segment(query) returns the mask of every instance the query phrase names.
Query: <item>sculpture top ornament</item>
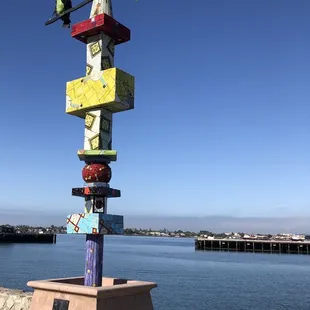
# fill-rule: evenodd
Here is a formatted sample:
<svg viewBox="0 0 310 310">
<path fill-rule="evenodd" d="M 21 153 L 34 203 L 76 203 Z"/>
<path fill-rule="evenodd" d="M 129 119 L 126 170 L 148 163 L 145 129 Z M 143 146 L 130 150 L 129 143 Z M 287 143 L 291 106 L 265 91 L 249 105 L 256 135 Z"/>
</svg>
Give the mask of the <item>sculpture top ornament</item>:
<svg viewBox="0 0 310 310">
<path fill-rule="evenodd" d="M 112 3 L 111 0 L 93 0 L 93 2 L 90 17 L 91 18 L 97 15 L 104 13 L 112 17 L 113 17 Z"/>
<path fill-rule="evenodd" d="M 51 24 L 55 22 L 60 19 L 63 21 L 62 27 L 66 28 L 70 28 L 71 25 L 70 14 L 75 11 L 81 8 L 91 2 L 93 2 L 91 10 L 90 19 L 97 15 L 104 13 L 109 16 L 113 17 L 112 2 L 111 0 L 85 0 L 79 4 L 74 7 L 72 5 L 72 0 L 55 0 L 55 6 L 53 14 L 49 20 L 45 24 L 46 26 Z M 138 0 L 135 1 L 138 2 Z"/>
</svg>

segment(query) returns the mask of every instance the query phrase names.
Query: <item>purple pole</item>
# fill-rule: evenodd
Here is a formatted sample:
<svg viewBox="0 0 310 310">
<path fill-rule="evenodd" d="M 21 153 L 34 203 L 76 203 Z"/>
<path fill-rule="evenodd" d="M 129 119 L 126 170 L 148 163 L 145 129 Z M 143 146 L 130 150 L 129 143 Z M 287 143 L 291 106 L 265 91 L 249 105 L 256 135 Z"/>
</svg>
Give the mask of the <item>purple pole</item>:
<svg viewBox="0 0 310 310">
<path fill-rule="evenodd" d="M 86 234 L 86 256 L 85 271 L 84 286 L 91 286 L 98 287 L 102 286 L 102 281 L 103 259 L 103 241 L 104 236 L 99 234 Z"/>
</svg>

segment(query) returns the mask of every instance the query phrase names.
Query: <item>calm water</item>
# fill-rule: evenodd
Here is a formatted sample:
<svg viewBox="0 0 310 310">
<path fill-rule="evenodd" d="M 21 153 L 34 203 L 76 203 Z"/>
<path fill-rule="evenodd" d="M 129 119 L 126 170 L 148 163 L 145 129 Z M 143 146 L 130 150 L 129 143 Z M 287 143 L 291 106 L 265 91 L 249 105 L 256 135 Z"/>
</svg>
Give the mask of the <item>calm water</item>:
<svg viewBox="0 0 310 310">
<path fill-rule="evenodd" d="M 155 310 L 200 310 L 204 309 L 213 310 L 237 310 L 259 309 L 264 310 L 287 309 L 310 310 L 310 256 L 271 255 L 240 253 L 194 252 L 194 239 L 181 239 L 138 237 L 112 237 L 105 238 L 104 275 L 122 277 L 156 282 L 160 286 L 152 291 Z M 56 245 L 8 245 L 0 244 L 0 286 L 14 288 L 27 289 L 26 282 L 31 279 L 41 279 L 77 276 L 83 275 L 84 267 L 84 236 L 78 236 L 60 235 Z"/>
</svg>

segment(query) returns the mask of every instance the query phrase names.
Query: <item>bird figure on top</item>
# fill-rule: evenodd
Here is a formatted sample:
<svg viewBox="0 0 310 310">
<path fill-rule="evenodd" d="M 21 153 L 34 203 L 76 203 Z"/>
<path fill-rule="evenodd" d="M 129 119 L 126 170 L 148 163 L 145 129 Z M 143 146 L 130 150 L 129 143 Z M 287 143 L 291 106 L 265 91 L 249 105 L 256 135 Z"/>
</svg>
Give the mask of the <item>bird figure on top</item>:
<svg viewBox="0 0 310 310">
<path fill-rule="evenodd" d="M 72 8 L 72 1 L 70 0 L 56 0 L 55 3 L 55 8 L 52 16 L 50 19 L 50 20 L 54 18 L 55 17 L 59 17 L 63 22 L 63 27 L 68 28 L 70 28 L 71 21 L 70 18 L 70 12 L 66 14 L 62 15 L 64 13 L 68 10 Z"/>
</svg>

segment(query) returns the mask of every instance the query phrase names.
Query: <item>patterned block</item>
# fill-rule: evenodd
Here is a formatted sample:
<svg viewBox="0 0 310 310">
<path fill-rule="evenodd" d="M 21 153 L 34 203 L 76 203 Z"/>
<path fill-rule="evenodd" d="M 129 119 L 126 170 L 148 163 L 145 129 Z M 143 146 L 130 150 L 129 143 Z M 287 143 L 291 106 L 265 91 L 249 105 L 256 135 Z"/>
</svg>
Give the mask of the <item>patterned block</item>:
<svg viewBox="0 0 310 310">
<path fill-rule="evenodd" d="M 91 196 L 87 196 L 86 198 L 85 196 L 85 203 L 84 212 L 88 214 L 89 213 L 106 213 L 107 199 L 106 197 Z"/>
<path fill-rule="evenodd" d="M 75 196 L 81 197 L 94 196 L 103 196 L 109 198 L 115 197 L 119 197 L 122 195 L 121 194 L 120 190 L 115 189 L 107 187 L 84 187 L 80 188 L 73 188 L 72 191 L 72 195 Z"/>
<path fill-rule="evenodd" d="M 117 151 L 115 150 L 78 150 L 78 156 L 81 161 L 90 162 L 101 162 L 108 163 L 111 161 L 116 161 L 117 159 Z"/>
<path fill-rule="evenodd" d="M 95 110 L 90 112 L 86 112 L 85 117 L 84 143 L 84 150 L 110 150 L 112 147 L 112 112 L 102 109 L 98 109 L 100 110 Z"/>
<path fill-rule="evenodd" d="M 86 75 L 95 74 L 93 73 L 99 74 L 101 70 L 106 70 L 114 67 L 114 59 L 115 45 L 113 40 L 108 36 L 103 33 L 97 34 L 99 35 L 89 37 L 87 40 L 88 41 L 87 48 L 87 52 L 86 57 L 87 55 Z"/>
<path fill-rule="evenodd" d="M 80 213 L 78 214 L 72 214 L 67 216 L 67 234 L 92 234 L 115 235 L 123 235 L 123 216 L 98 213 Z"/>
<path fill-rule="evenodd" d="M 129 110 L 134 108 L 134 77 L 117 68 L 113 68 L 102 71 L 91 73 L 87 76 L 67 83 L 66 98 L 66 113 L 74 115 L 82 118 L 86 118 L 86 112 L 89 112 L 94 109 L 103 108 L 113 113 Z"/>
</svg>

